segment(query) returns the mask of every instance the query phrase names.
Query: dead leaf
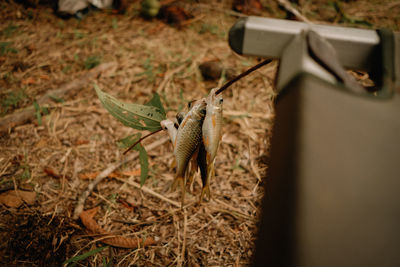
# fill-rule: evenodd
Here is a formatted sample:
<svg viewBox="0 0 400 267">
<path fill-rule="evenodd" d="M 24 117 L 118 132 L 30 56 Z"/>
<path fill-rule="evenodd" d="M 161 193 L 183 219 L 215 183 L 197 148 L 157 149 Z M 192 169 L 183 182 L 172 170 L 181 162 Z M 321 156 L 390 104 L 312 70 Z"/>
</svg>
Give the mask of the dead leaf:
<svg viewBox="0 0 400 267">
<path fill-rule="evenodd" d="M 12 208 L 17 208 L 21 206 L 24 202 L 28 205 L 32 205 L 35 203 L 36 199 L 36 192 L 17 190 L 10 190 L 0 194 L 0 203 Z"/>
<path fill-rule="evenodd" d="M 141 172 L 141 170 L 140 169 L 136 169 L 136 170 L 129 171 L 125 171 L 121 172 L 122 175 L 129 176 L 140 176 Z"/>
<path fill-rule="evenodd" d="M 80 145 L 89 144 L 89 140 L 85 140 L 79 139 L 75 141 L 75 145 L 79 146 Z"/>
<path fill-rule="evenodd" d="M 140 176 L 141 172 L 140 169 L 135 169 L 137 170 L 118 172 L 114 172 L 109 174 L 108 177 L 111 178 L 119 178 L 122 176 Z M 78 175 L 80 179 L 94 179 L 98 176 L 100 172 L 93 172 L 91 173 L 81 173 Z"/>
<path fill-rule="evenodd" d="M 38 149 L 40 149 L 44 147 L 48 146 L 48 143 L 46 139 L 42 138 L 41 138 L 38 143 L 35 144 L 35 148 Z"/>
<path fill-rule="evenodd" d="M 45 74 L 42 74 L 38 77 L 41 79 L 46 80 L 50 80 L 50 77 L 49 76 Z"/>
<path fill-rule="evenodd" d="M 35 84 L 37 83 L 35 79 L 33 77 L 29 77 L 29 78 L 22 80 L 21 84 L 22 83 L 24 85 L 30 85 Z"/>
<path fill-rule="evenodd" d="M 58 178 L 56 179 L 60 178 L 60 176 L 53 168 L 49 167 L 44 167 L 43 171 L 48 175 L 54 178 Z"/>
<path fill-rule="evenodd" d="M 108 238 L 101 239 L 100 241 L 106 244 L 117 247 L 135 249 L 139 247 L 143 247 L 152 245 L 157 243 L 152 237 L 148 237 L 144 239 L 140 238 L 129 238 L 121 236 L 115 236 L 112 235 L 100 227 L 97 223 L 93 218 L 97 212 L 100 206 L 84 211 L 80 214 L 80 218 L 84 226 L 93 234 L 99 235 L 98 234 L 114 236 Z"/>
<path fill-rule="evenodd" d="M 125 208 L 132 212 L 133 212 L 135 207 L 134 204 L 131 203 L 124 199 L 120 198 L 118 198 L 117 201 L 119 203 Z"/>
</svg>

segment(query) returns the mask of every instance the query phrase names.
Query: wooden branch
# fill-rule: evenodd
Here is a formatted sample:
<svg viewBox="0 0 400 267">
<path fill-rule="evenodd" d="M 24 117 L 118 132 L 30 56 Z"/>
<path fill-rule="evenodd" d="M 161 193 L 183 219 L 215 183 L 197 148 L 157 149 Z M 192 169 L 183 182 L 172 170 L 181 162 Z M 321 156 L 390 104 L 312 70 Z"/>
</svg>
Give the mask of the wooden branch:
<svg viewBox="0 0 400 267">
<path fill-rule="evenodd" d="M 92 80 L 98 77 L 104 71 L 111 68 L 117 64 L 113 62 L 108 63 L 104 63 L 84 74 L 78 78 L 72 81 L 65 83 L 59 88 L 50 90 L 44 95 L 37 100 L 38 104 L 41 105 L 47 104 L 51 102 L 51 97 L 61 98 L 71 91 L 75 91 L 83 87 Z M 17 111 L 0 119 L 0 136 L 5 134 L 12 128 L 18 125 L 21 125 L 33 119 L 35 115 L 35 109 L 32 104 L 31 106 L 25 108 Z"/>
<path fill-rule="evenodd" d="M 79 218 L 79 216 L 83 210 L 84 209 L 84 205 L 87 198 L 91 193 L 95 187 L 117 168 L 126 163 L 135 159 L 139 156 L 138 152 L 131 154 L 127 157 L 113 164 L 112 164 L 104 170 L 89 184 L 87 189 L 82 193 L 78 199 L 77 204 L 74 211 L 73 218 L 75 220 Z M 154 149 L 163 144 L 169 140 L 169 137 L 165 137 L 165 138 L 157 140 L 157 141 L 145 147 L 147 151 Z"/>
<path fill-rule="evenodd" d="M 128 148 L 123 152 L 124 155 L 139 143 L 143 140 L 152 135 L 163 130 L 164 129 L 161 129 L 157 130 L 146 135 L 142 137 Z"/>
<path fill-rule="evenodd" d="M 279 5 L 280 5 L 286 10 L 294 15 L 298 20 L 311 24 L 312 22 L 309 20 L 296 9 L 294 8 L 288 0 L 278 0 Z"/>
<path fill-rule="evenodd" d="M 272 59 L 267 59 L 250 68 L 244 72 L 233 78 L 227 82 L 214 93 L 217 95 L 224 91 L 225 90 L 234 83 L 241 79 L 242 78 L 248 75 L 252 72 L 269 63 L 272 62 Z"/>
</svg>

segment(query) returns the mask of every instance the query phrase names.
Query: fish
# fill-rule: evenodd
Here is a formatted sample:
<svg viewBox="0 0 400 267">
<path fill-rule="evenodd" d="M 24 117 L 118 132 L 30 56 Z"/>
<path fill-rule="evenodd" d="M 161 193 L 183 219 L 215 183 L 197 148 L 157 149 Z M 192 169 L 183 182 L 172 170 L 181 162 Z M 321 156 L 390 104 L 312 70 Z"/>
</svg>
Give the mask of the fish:
<svg viewBox="0 0 400 267">
<path fill-rule="evenodd" d="M 176 116 L 176 121 L 169 120 L 169 119 L 161 121 L 160 123 L 163 130 L 167 130 L 168 133 L 171 141 L 173 145 L 175 145 L 175 141 L 177 130 L 184 117 L 187 114 L 183 112 L 179 112 Z M 193 154 L 187 167 L 185 175 L 187 182 L 187 184 L 192 184 L 193 180 L 193 178 L 198 168 L 197 162 L 198 148 L 197 148 Z M 175 168 L 177 164 L 175 158 L 174 158 L 170 165 L 171 168 Z"/>
<path fill-rule="evenodd" d="M 207 191 L 208 193 L 207 197 L 208 196 L 209 198 L 209 190 L 205 189 L 203 193 L 203 188 L 206 186 L 207 182 L 207 170 L 206 151 L 203 142 L 201 142 L 198 151 L 197 161 L 197 165 L 200 170 L 200 175 L 202 183 L 202 194 L 199 200 L 199 203 L 201 203 L 204 195 L 204 192 Z"/>
<path fill-rule="evenodd" d="M 186 173 L 187 180 L 187 184 L 191 186 L 192 185 L 194 176 L 198 168 L 197 159 L 198 152 L 198 148 L 197 148 L 192 157 L 188 165 Z M 181 123 L 186 115 L 187 114 L 185 111 L 181 111 L 176 114 L 175 119 L 175 127 L 178 128 Z M 193 100 L 189 102 L 188 101 L 187 108 L 189 110 L 191 109 L 193 105 L 197 100 Z M 175 161 L 174 166 L 177 165 Z"/>
<path fill-rule="evenodd" d="M 203 123 L 206 113 L 206 103 L 204 98 L 193 103 L 192 107 L 189 111 L 184 117 L 177 130 L 176 135 L 174 142 L 174 152 L 176 163 L 176 175 L 172 187 L 173 191 L 180 184 L 182 195 L 181 202 L 183 208 L 185 193 L 185 183 L 186 181 L 185 176 L 189 161 L 193 156 L 196 150 L 201 142 L 202 132 L 202 127 Z"/>
<path fill-rule="evenodd" d="M 176 120 L 175 127 L 178 129 L 179 126 L 183 120 L 186 115 L 187 114 L 183 111 L 177 113 L 175 118 Z"/>
<path fill-rule="evenodd" d="M 172 143 L 174 144 L 175 142 L 177 131 L 177 129 L 174 122 L 168 119 L 161 121 L 160 124 L 162 128 L 162 129 L 167 130 L 169 136 Z"/>
<path fill-rule="evenodd" d="M 215 175 L 215 169 L 214 167 L 215 159 L 221 138 L 222 134 L 223 101 L 222 95 L 216 95 L 215 93 L 219 88 L 213 88 L 205 99 L 206 103 L 206 115 L 203 122 L 202 129 L 202 143 L 204 147 L 200 146 L 198 156 L 198 163 L 200 170 L 202 182 L 203 186 L 199 202 L 201 202 L 205 194 L 209 200 L 210 198 L 210 188 L 209 190 L 210 181 Z"/>
</svg>

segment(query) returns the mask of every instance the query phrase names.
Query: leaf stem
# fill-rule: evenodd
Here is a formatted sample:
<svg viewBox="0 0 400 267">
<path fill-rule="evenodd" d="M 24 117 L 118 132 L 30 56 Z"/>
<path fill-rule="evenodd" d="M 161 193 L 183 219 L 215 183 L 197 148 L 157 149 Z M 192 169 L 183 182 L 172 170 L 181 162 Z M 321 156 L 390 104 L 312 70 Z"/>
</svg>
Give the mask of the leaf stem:
<svg viewBox="0 0 400 267">
<path fill-rule="evenodd" d="M 143 140 L 148 137 L 156 133 L 161 131 L 162 130 L 164 129 L 161 129 L 157 130 L 146 135 L 142 137 L 132 145 L 126 150 L 122 153 L 125 154 L 129 151 L 135 146 Z"/>
<path fill-rule="evenodd" d="M 217 95 L 219 94 L 230 86 L 237 81 L 246 76 L 252 72 L 263 66 L 272 62 L 272 59 L 267 59 L 254 66 L 242 73 L 230 80 L 215 92 L 216 96 Z"/>
</svg>

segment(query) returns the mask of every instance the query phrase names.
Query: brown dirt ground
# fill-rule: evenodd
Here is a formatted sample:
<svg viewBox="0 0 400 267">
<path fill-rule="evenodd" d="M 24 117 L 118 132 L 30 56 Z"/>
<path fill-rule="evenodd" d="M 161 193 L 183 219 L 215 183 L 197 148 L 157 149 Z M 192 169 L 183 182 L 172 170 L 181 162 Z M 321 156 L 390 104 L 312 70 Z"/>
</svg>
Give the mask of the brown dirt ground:
<svg viewBox="0 0 400 267">
<path fill-rule="evenodd" d="M 257 62 L 255 58 L 243 57 L 233 53 L 226 42 L 227 32 L 237 18 L 230 11 L 231 1 L 219 1 L 212 4 L 208 1 L 181 1 L 183 6 L 197 19 L 182 28 L 172 27 L 156 19 L 146 20 L 139 15 L 139 1 L 132 1 L 125 14 L 116 14 L 110 11 L 93 12 L 81 21 L 74 19 L 64 20 L 55 16 L 50 7 L 42 6 L 28 8 L 10 1 L 1 1 L 0 6 L 0 113 L 4 116 L 33 105 L 34 101 L 48 91 L 74 81 L 89 71 L 93 65 L 111 62 L 116 63 L 93 80 L 105 91 L 127 102 L 145 103 L 155 91 L 159 93 L 170 118 L 190 100 L 204 96 L 210 88 L 221 85 L 223 81 L 203 81 L 197 67 L 203 61 L 216 59 L 239 73 Z M 111 233 L 131 237 L 153 237 L 159 242 L 155 245 L 134 250 L 110 247 L 80 262 L 79 265 L 102 265 L 104 260 L 118 266 L 244 266 L 249 265 L 253 254 L 266 168 L 265 160 L 268 149 L 268 141 L 273 115 L 272 101 L 274 97 L 273 84 L 278 62 L 274 62 L 233 85 L 224 95 L 224 116 L 223 137 L 216 163 L 216 178 L 211 184 L 212 200 L 196 206 L 201 187 L 198 176 L 186 199 L 187 207 L 182 210 L 152 194 L 131 186 L 129 182 L 139 182 L 139 176 L 122 176 L 103 180 L 86 200 L 85 209 L 100 206 L 100 211 L 95 218 L 99 225 Z M 46 105 L 49 115 L 43 116 L 41 126 L 35 116 L 29 123 L 14 127 L 9 133 L 0 137 L 0 191 L 16 187 L 37 192 L 35 205 L 24 204 L 19 209 L 0 206 L 0 263 L 22 266 L 56 266 L 68 259 L 104 245 L 96 241 L 96 236 L 86 235 L 83 224 L 71 218 L 79 195 L 86 190 L 90 180 L 82 179 L 82 174 L 99 172 L 123 158 L 122 150 L 117 148 L 116 141 L 135 132 L 121 124 L 102 107 L 93 89 L 93 82 L 89 83 L 63 97 L 62 102 L 55 101 Z M 304 1 L 299 1 L 298 9 L 313 22 L 361 27 L 387 27 L 397 31 L 400 27 L 400 1 L 344 1 L 340 3 L 342 14 L 326 1 Z M 180 194 L 168 190 L 175 172 L 170 167 L 173 155 L 171 143 L 167 143 L 149 151 L 150 175 L 144 186 L 171 200 L 179 202 Z M 286 18 L 286 12 L 278 8 L 276 1 L 263 1 L 263 15 L 278 18 Z M 140 167 L 137 159 L 122 165 L 117 171 L 133 171 Z M 144 142 L 145 146 L 167 135 L 160 133 Z"/>
</svg>

